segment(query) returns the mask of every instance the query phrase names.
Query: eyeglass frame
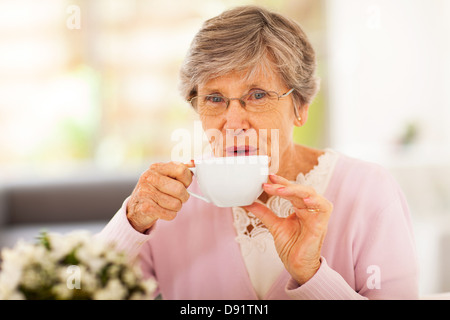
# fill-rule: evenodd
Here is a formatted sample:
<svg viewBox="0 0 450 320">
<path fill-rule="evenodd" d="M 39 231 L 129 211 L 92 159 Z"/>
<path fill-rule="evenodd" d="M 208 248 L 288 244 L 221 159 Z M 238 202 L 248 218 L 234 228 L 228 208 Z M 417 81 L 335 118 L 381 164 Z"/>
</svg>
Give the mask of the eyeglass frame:
<svg viewBox="0 0 450 320">
<path fill-rule="evenodd" d="M 228 108 L 232 100 L 238 100 L 243 108 L 245 109 L 246 104 L 244 100 L 242 98 L 248 96 L 250 92 L 241 97 L 241 98 L 230 98 L 223 96 L 219 96 L 226 99 L 226 110 L 225 108 L 224 113 Z M 296 89 L 292 88 L 284 94 L 278 95 L 278 93 L 274 91 L 270 91 L 260 90 L 268 93 L 275 93 L 277 96 L 278 101 L 282 98 L 286 97 L 287 96 L 292 93 L 292 92 Z M 198 95 L 194 96 L 188 100 L 187 100 L 196 111 L 197 108 L 192 104 L 192 100 L 199 97 L 214 96 L 214 94 L 210 94 L 206 95 Z M 297 110 L 294 104 L 294 111 L 297 117 Z"/>
</svg>

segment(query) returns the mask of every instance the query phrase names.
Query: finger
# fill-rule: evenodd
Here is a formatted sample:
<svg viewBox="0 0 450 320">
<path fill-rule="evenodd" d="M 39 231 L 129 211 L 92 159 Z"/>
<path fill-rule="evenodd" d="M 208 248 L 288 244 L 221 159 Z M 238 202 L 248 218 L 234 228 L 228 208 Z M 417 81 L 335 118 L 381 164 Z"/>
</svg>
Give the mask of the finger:
<svg viewBox="0 0 450 320">
<path fill-rule="evenodd" d="M 274 184 L 278 184 L 286 186 L 292 184 L 292 182 L 281 176 L 274 174 L 270 174 L 269 177 L 270 181 L 274 183 Z"/>
<path fill-rule="evenodd" d="M 309 212 L 316 213 L 321 211 L 321 207 L 317 197 L 307 197 L 303 199 L 304 204 L 305 202 L 306 207 L 306 211 Z"/>
<path fill-rule="evenodd" d="M 177 216 L 177 212 L 172 210 L 167 209 L 162 207 L 157 204 L 155 205 L 157 206 L 152 206 L 153 210 L 152 213 L 156 213 L 160 220 L 161 219 L 169 221 L 172 220 Z"/>
<path fill-rule="evenodd" d="M 333 209 L 333 207 L 332 203 L 322 196 L 317 195 L 312 197 L 304 198 L 303 200 L 307 207 L 306 206 L 306 211 L 311 213 L 325 213 L 326 217 L 330 215 Z"/>
<path fill-rule="evenodd" d="M 184 184 L 186 188 L 191 184 L 192 180 L 192 174 L 186 165 L 179 162 L 170 162 L 168 163 L 156 163 L 151 165 L 150 168 L 155 171 L 164 176 L 167 176 L 177 180 Z"/>
<path fill-rule="evenodd" d="M 189 194 L 185 186 L 182 182 L 160 174 L 156 172 L 149 172 L 149 174 L 147 175 L 145 183 L 150 189 L 151 185 L 161 192 L 178 199 L 184 204 L 189 198 Z"/>
<path fill-rule="evenodd" d="M 278 194 L 278 189 L 283 188 L 285 188 L 285 186 L 280 184 L 267 183 L 263 183 L 263 188 L 267 193 L 271 195 L 275 195 Z"/>
<path fill-rule="evenodd" d="M 242 207 L 254 214 L 268 229 L 270 231 L 273 226 L 278 222 L 280 218 L 274 213 L 269 209 L 267 207 L 260 203 L 254 202 L 254 203 L 248 206 L 246 206 Z"/>
<path fill-rule="evenodd" d="M 190 160 L 189 162 L 183 164 L 187 167 L 190 168 L 196 167 L 195 166 L 194 160 Z"/>
<path fill-rule="evenodd" d="M 293 184 L 283 187 L 276 188 L 276 192 L 278 192 L 280 196 L 290 197 L 293 196 L 300 198 L 307 198 L 317 195 L 313 187 L 307 186 L 299 184 Z"/>
<path fill-rule="evenodd" d="M 302 221 L 302 225 L 305 229 L 303 230 L 308 230 L 308 232 L 317 236 L 322 236 L 328 225 L 330 211 L 319 209 L 319 212 L 312 212 L 305 208 L 303 209 L 294 207 L 293 209 L 298 219 Z"/>
<path fill-rule="evenodd" d="M 302 208 L 306 207 L 303 201 L 303 198 L 309 198 L 315 195 L 315 190 L 311 187 L 295 184 L 291 184 L 287 186 L 276 184 L 263 184 L 263 188 L 266 193 L 270 195 L 280 196 L 281 197 L 292 202 L 293 205 L 297 207 Z"/>
<path fill-rule="evenodd" d="M 176 216 L 178 212 L 170 210 L 169 209 L 163 208 L 150 198 L 141 198 L 142 200 L 137 201 L 132 204 L 133 208 L 134 215 L 133 219 L 136 220 L 141 224 L 146 224 L 146 221 L 149 220 L 154 221 L 155 217 L 158 219 L 169 220 L 173 220 Z"/>
<path fill-rule="evenodd" d="M 294 211 L 297 217 L 302 221 L 305 228 L 309 230 L 313 234 L 320 235 L 322 230 L 326 230 L 328 223 L 332 210 L 332 205 L 329 201 L 322 197 L 318 196 L 313 200 L 308 200 L 304 201 L 309 205 L 305 208 L 295 208 L 294 206 Z"/>
<path fill-rule="evenodd" d="M 149 186 L 146 190 L 141 193 L 141 197 L 148 197 L 152 199 L 152 200 L 162 208 L 172 211 L 177 212 L 181 210 L 183 202 L 178 198 L 176 198 L 165 193 L 161 192 L 156 188 L 153 186 Z"/>
<path fill-rule="evenodd" d="M 312 187 L 294 183 L 284 178 L 284 177 L 273 174 L 272 173 L 269 177 L 273 184 L 276 189 L 281 192 L 284 192 L 285 195 L 292 195 L 294 192 L 297 196 L 308 197 L 310 194 L 311 196 L 316 194 L 315 190 Z M 282 186 L 288 187 L 290 188 L 282 188 Z"/>
</svg>

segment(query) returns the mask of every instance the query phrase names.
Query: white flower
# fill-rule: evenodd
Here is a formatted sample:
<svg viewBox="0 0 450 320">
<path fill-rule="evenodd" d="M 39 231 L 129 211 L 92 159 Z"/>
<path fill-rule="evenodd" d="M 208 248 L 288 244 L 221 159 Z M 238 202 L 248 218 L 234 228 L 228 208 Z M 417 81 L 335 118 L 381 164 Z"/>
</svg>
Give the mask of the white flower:
<svg viewBox="0 0 450 320">
<path fill-rule="evenodd" d="M 2 267 L 2 271 L 0 275 L 0 293 L 3 295 L 11 295 L 19 284 L 22 276 L 23 263 L 17 256 L 13 251 L 9 251 L 9 249 L 4 249 L 2 252 L 2 256 L 3 262 Z"/>
<path fill-rule="evenodd" d="M 4 286 L 0 279 L 0 300 L 25 300 L 25 296 L 15 288 L 12 288 L 8 286 Z"/>
<path fill-rule="evenodd" d="M 89 246 L 83 246 L 85 247 L 80 247 L 77 251 L 77 257 L 82 264 L 86 265 L 86 267 L 95 273 L 100 271 L 107 263 L 107 262 L 103 257 L 93 254 L 89 248 Z"/>
<path fill-rule="evenodd" d="M 26 299 L 31 297 L 37 299 L 73 299 L 77 298 L 94 299 L 124 299 L 129 298 L 138 299 L 151 298 L 157 284 L 153 281 L 143 281 L 140 269 L 130 263 L 125 254 L 116 250 L 112 244 L 104 242 L 86 232 L 76 232 L 64 235 L 53 233 L 48 233 L 41 235 L 40 244 L 30 244 L 20 240 L 12 249 L 3 249 L 1 254 L 2 262 L 0 269 L 0 299 Z"/>
<path fill-rule="evenodd" d="M 0 286 L 2 287 L 2 291 L 12 294 L 19 285 L 23 279 L 25 267 L 33 263 L 38 263 L 41 261 L 45 261 L 45 249 L 31 245 L 21 240 L 20 240 L 13 249 L 4 248 L 2 251 L 2 258 L 3 262 L 2 267 L 2 271 L 0 275 Z"/>
<path fill-rule="evenodd" d="M 97 273 L 92 272 L 85 267 L 87 266 L 82 265 L 80 266 L 81 280 L 81 290 L 85 291 L 86 292 L 92 293 L 96 290 L 101 286 L 100 280 L 98 277 Z"/>
<path fill-rule="evenodd" d="M 57 261 L 61 259 L 67 255 L 73 250 L 73 245 L 62 235 L 53 233 L 48 235 L 49 240 L 51 248 L 50 255 L 52 259 L 52 260 Z"/>
<path fill-rule="evenodd" d="M 126 269 L 126 271 L 125 269 L 122 275 L 123 279 L 123 280 L 128 286 L 132 286 L 136 285 L 137 277 L 136 278 L 136 273 L 134 272 L 130 269 Z"/>
<path fill-rule="evenodd" d="M 127 289 L 124 287 L 118 279 L 113 279 L 109 281 L 108 280 L 107 286 L 104 288 L 94 293 L 94 299 L 97 300 L 120 300 L 125 298 L 127 293 Z"/>
<path fill-rule="evenodd" d="M 157 288 L 157 284 L 156 280 L 152 278 L 149 278 L 142 282 L 142 284 L 143 286 L 148 295 L 150 295 L 154 293 L 154 292 Z M 149 298 L 150 296 L 146 297 Z"/>
<path fill-rule="evenodd" d="M 52 291 L 59 299 L 64 300 L 68 300 L 72 298 L 74 293 L 74 290 L 76 289 L 69 289 L 66 283 L 58 283 L 58 284 L 52 287 Z"/>
</svg>

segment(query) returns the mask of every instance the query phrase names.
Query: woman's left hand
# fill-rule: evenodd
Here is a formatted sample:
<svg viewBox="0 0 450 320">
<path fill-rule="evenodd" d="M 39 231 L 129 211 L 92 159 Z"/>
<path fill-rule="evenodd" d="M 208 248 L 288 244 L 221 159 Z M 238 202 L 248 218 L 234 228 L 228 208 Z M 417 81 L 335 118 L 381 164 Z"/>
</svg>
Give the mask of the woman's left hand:
<svg viewBox="0 0 450 320">
<path fill-rule="evenodd" d="M 286 218 L 280 218 L 264 205 L 256 202 L 244 208 L 253 213 L 266 226 L 273 236 L 276 249 L 287 270 L 296 281 L 301 285 L 308 281 L 317 271 L 320 266 L 320 261 L 321 249 L 326 232 L 329 219 L 333 208 L 332 203 L 319 194 L 311 187 L 293 183 L 280 176 L 274 175 L 270 175 L 270 181 L 273 183 L 265 183 L 263 186 L 264 191 L 269 195 L 276 195 L 288 200 L 292 203 L 294 212 Z"/>
</svg>

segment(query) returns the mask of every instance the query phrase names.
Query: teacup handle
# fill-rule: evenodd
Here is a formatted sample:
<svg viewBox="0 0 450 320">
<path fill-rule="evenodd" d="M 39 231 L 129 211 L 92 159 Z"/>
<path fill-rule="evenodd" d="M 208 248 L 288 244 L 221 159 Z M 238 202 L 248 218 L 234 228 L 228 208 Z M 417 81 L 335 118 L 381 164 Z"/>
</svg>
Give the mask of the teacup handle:
<svg viewBox="0 0 450 320">
<path fill-rule="evenodd" d="M 187 190 L 189 194 L 208 203 L 211 203 L 211 201 L 207 198 L 203 196 L 197 195 L 199 194 L 194 193 L 189 190 Z M 195 175 L 196 173 L 196 168 L 194 167 L 190 168 L 187 168 Z"/>
</svg>

